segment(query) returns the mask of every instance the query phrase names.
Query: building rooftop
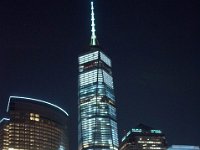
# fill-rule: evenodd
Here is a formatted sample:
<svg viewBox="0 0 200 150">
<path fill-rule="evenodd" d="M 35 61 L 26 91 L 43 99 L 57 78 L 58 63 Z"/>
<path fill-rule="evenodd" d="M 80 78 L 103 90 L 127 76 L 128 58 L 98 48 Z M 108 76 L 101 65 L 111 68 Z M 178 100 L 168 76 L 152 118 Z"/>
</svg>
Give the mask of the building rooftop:
<svg viewBox="0 0 200 150">
<path fill-rule="evenodd" d="M 145 134 L 143 135 L 148 134 L 155 134 L 153 135 L 158 134 L 162 134 L 162 131 L 157 129 L 155 129 L 146 125 L 145 125 L 141 123 L 139 124 L 134 128 L 133 128 L 122 138 L 122 142 L 131 134 L 138 134 L 142 135 Z"/>
<path fill-rule="evenodd" d="M 60 107 L 56 105 L 43 100 L 31 98 L 26 97 L 14 96 L 10 96 L 9 99 L 7 107 L 7 113 L 9 111 L 10 107 L 11 100 L 12 101 L 17 101 L 15 100 L 22 101 L 28 101 L 34 103 L 38 103 L 42 104 L 47 105 L 54 108 L 55 109 L 56 109 L 62 112 L 66 115 L 69 116 L 67 112 L 63 109 Z"/>
</svg>

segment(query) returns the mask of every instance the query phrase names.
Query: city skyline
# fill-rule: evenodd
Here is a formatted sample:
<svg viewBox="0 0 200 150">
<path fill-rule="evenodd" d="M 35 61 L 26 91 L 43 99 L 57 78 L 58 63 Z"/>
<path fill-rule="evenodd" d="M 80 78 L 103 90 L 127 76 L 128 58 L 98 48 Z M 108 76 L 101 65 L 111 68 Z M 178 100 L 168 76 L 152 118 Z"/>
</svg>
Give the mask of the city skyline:
<svg viewBox="0 0 200 150">
<path fill-rule="evenodd" d="M 123 130 L 129 130 L 140 122 L 161 129 L 166 135 L 166 137 L 170 144 L 200 145 L 198 139 L 199 123 L 198 119 L 199 89 L 198 49 L 199 47 L 197 34 L 199 22 L 198 15 L 198 9 L 199 3 L 196 1 L 186 3 L 181 1 L 156 1 L 152 2 L 142 1 L 128 1 L 121 6 L 121 2 L 111 2 L 104 1 L 95 1 L 97 35 L 100 42 L 113 61 L 113 71 L 115 91 L 117 101 L 119 133 L 121 139 L 123 135 Z M 0 32 L 1 50 L 0 54 L 1 74 L 0 78 L 1 84 L 0 117 L 4 117 L 6 103 L 10 95 L 17 95 L 47 100 L 60 106 L 68 112 L 72 123 L 72 132 L 71 134 L 74 145 L 69 147 L 76 148 L 77 128 L 73 127 L 77 122 L 77 68 L 78 64 L 77 59 L 79 54 L 87 50 L 87 46 L 90 40 L 90 1 L 76 2 L 64 1 L 47 3 L 43 1 L 27 2 L 25 1 L 17 2 L 9 0 L 1 2 L 1 17 Z M 131 114 L 131 120 L 127 119 Z"/>
</svg>

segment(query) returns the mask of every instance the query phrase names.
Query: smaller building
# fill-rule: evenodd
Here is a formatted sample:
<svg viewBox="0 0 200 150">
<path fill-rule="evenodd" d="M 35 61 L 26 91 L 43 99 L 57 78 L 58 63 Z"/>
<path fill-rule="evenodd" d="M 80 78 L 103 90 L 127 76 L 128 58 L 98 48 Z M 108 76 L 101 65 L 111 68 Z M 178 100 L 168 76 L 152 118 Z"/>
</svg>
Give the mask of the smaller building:
<svg viewBox="0 0 200 150">
<path fill-rule="evenodd" d="M 7 108 L 7 112 L 8 118 L 3 118 L 0 122 L 0 150 L 69 150 L 68 122 L 69 118 L 67 112 L 58 106 L 43 100 L 36 99 L 24 97 L 14 96 L 10 96 Z"/>
<path fill-rule="evenodd" d="M 169 147 L 168 150 L 200 150 L 200 147 L 198 146 L 184 145 L 173 145 Z"/>
<path fill-rule="evenodd" d="M 132 129 L 123 137 L 120 145 L 119 150 L 141 150 L 145 149 L 149 150 L 154 149 L 165 150 L 167 149 L 167 145 L 165 136 L 162 132 L 161 130 L 154 129 L 150 127 L 143 124 L 139 124 L 139 125 Z"/>
</svg>

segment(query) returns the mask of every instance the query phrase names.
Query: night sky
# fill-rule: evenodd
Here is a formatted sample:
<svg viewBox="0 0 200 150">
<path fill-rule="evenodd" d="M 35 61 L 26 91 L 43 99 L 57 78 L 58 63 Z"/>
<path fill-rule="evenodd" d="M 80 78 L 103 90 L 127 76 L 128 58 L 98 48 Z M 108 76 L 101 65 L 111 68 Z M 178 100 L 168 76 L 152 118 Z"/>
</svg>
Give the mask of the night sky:
<svg viewBox="0 0 200 150">
<path fill-rule="evenodd" d="M 199 135 L 200 131 L 200 64 L 199 60 L 200 56 L 200 0 L 97 0 L 94 1 L 97 36 L 98 40 L 104 51 L 112 60 L 115 92 L 117 107 L 119 137 L 120 141 L 124 133 L 137 125 L 137 124 L 142 123 L 163 131 L 166 135 L 169 145 L 174 144 L 179 144 L 200 145 Z M 14 95 L 30 97 L 49 101 L 62 107 L 70 114 L 70 136 L 71 150 L 77 150 L 77 112 L 78 100 L 77 96 L 78 62 L 78 56 L 87 51 L 90 40 L 90 1 L 88 0 L 21 0 L 0 0 L 0 118 L 4 117 L 8 99 L 10 95 Z"/>
</svg>

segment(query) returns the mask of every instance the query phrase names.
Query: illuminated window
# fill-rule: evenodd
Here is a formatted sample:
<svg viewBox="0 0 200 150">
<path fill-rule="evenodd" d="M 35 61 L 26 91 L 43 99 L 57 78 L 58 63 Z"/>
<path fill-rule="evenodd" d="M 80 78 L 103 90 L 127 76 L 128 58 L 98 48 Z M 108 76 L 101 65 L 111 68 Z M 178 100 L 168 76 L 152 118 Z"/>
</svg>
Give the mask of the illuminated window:
<svg viewBox="0 0 200 150">
<path fill-rule="evenodd" d="M 111 62 L 109 58 L 104 54 L 101 52 L 100 53 L 101 60 L 103 60 L 107 65 L 111 67 Z"/>
<path fill-rule="evenodd" d="M 94 60 L 98 59 L 98 51 L 95 52 L 91 53 L 90 53 L 86 55 L 79 57 L 79 64 L 83 64 Z"/>
<path fill-rule="evenodd" d="M 40 121 L 40 117 L 39 114 L 30 113 L 30 120 L 35 121 Z"/>
</svg>

